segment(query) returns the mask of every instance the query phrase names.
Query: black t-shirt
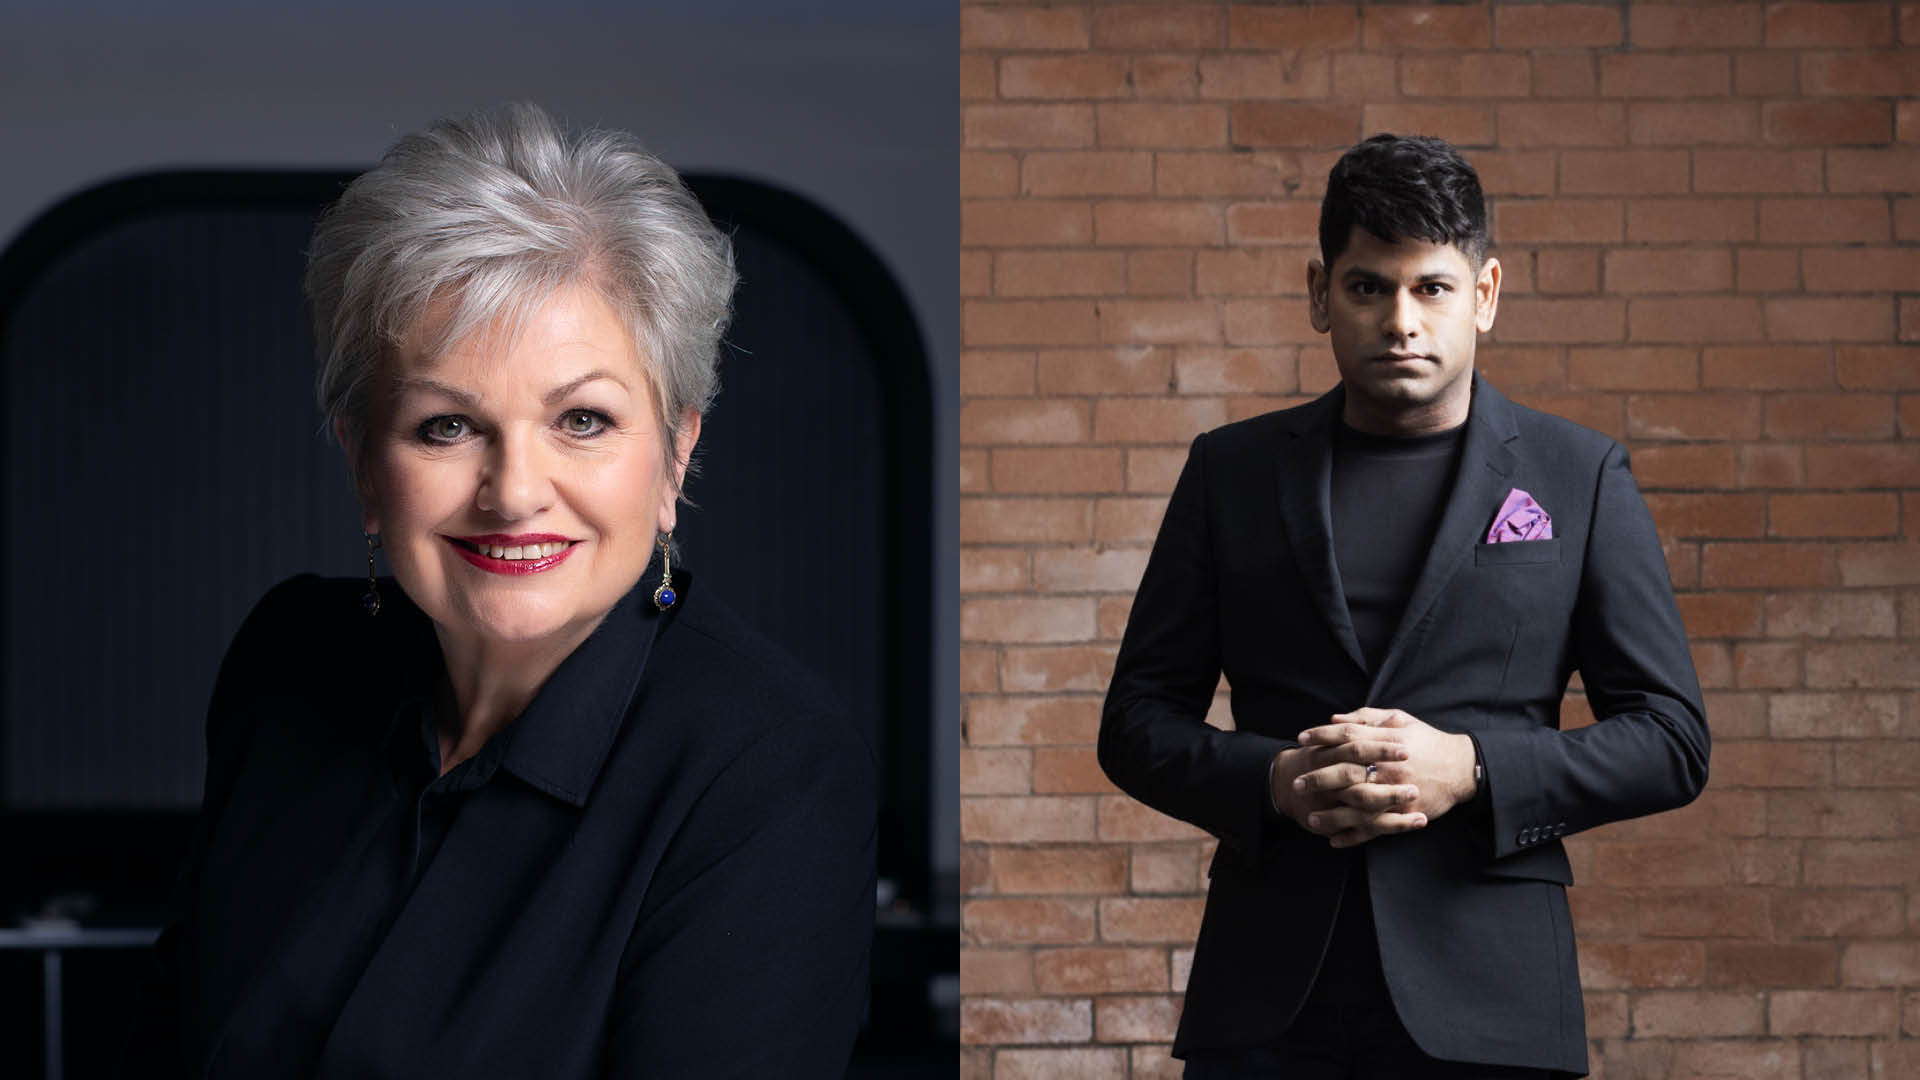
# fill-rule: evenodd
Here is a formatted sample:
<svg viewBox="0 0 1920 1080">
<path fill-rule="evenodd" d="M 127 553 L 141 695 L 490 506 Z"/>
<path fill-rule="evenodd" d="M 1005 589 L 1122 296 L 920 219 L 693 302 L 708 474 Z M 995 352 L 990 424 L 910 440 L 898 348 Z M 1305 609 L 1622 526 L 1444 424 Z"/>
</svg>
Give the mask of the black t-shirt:
<svg viewBox="0 0 1920 1080">
<path fill-rule="evenodd" d="M 1370 669 L 1378 669 L 1427 555 L 1452 486 L 1466 425 L 1428 435 L 1401 437 L 1361 433 L 1341 423 L 1335 428 L 1330 493 L 1332 535 L 1336 565 L 1355 633 Z M 1331 939 L 1314 992 L 1314 1002 L 1335 1005 L 1380 1004 L 1386 1000 L 1369 900 L 1365 858 L 1360 849 L 1353 849 L 1348 879 Z"/>
</svg>

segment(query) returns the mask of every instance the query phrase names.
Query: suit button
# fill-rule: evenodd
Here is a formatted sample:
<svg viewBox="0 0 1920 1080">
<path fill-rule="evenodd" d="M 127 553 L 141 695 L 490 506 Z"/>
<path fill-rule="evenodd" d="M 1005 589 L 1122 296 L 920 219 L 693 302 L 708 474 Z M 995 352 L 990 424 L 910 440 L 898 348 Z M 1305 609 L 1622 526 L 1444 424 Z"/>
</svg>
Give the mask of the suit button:
<svg viewBox="0 0 1920 1080">
<path fill-rule="evenodd" d="M 1516 843 L 1520 846 L 1526 846 L 1530 843 L 1529 830 L 1522 829 L 1516 838 Z"/>
</svg>

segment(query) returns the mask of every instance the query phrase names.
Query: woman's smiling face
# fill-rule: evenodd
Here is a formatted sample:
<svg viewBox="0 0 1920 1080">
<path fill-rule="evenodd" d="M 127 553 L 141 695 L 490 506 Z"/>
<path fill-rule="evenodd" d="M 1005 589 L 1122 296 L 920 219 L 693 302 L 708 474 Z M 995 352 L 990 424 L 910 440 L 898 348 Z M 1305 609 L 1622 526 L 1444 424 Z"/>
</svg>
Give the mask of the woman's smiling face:
<svg viewBox="0 0 1920 1080">
<path fill-rule="evenodd" d="M 479 645 L 578 644 L 638 580 L 652 557 L 656 536 L 674 528 L 678 487 L 700 423 L 690 412 L 669 473 L 651 385 L 631 334 L 605 301 L 590 289 L 568 285 L 532 312 L 515 338 L 494 324 L 429 359 L 415 334 L 394 351 L 374 392 L 363 449 L 361 487 L 368 532 L 378 532 L 397 582 L 446 634 Z"/>
</svg>

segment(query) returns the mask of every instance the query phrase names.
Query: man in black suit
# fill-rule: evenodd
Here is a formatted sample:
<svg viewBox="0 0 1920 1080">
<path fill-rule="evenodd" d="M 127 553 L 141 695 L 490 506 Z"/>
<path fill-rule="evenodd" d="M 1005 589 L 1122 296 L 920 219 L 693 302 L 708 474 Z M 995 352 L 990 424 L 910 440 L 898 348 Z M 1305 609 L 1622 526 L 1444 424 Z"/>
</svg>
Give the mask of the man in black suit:
<svg viewBox="0 0 1920 1080">
<path fill-rule="evenodd" d="M 1098 754 L 1108 776 L 1135 798 L 1220 838 L 1174 1053 L 1188 1060 L 1187 1077 L 1514 1077 L 1586 1072 L 1584 1019 L 1565 889 L 1572 879 L 1561 836 L 1688 803 L 1706 783 L 1709 732 L 1658 537 L 1618 444 L 1599 434 L 1510 402 L 1472 370 L 1476 335 L 1493 327 L 1502 269 L 1487 250 L 1485 205 L 1475 171 L 1443 141 L 1379 135 L 1349 150 L 1331 170 L 1320 222 L 1321 258 L 1307 267 L 1312 323 L 1330 338 L 1342 381 L 1318 401 L 1212 430 L 1194 440 L 1138 590 L 1103 712 Z M 1571 672 L 1579 670 L 1597 723 L 1562 732 L 1558 708 Z M 1223 673 L 1231 691 L 1233 731 L 1207 726 L 1206 710 Z"/>
</svg>

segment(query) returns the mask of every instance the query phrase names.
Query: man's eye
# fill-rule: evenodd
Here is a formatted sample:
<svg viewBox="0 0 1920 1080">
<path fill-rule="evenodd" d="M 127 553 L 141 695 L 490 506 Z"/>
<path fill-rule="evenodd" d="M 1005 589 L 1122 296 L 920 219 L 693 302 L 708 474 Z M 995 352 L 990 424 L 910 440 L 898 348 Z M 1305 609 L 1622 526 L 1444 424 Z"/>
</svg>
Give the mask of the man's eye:
<svg viewBox="0 0 1920 1080">
<path fill-rule="evenodd" d="M 448 443 L 456 441 L 468 433 L 469 429 L 468 424 L 461 416 L 441 416 L 429 419 L 420 426 L 419 433 L 423 440 L 432 443 Z"/>
<path fill-rule="evenodd" d="M 609 425 L 609 418 L 593 410 L 576 409 L 567 411 L 561 418 L 562 427 L 567 433 L 578 436 L 592 436 L 600 434 Z"/>
<path fill-rule="evenodd" d="M 1379 291 L 1377 284 L 1370 282 L 1357 282 L 1351 287 L 1353 294 L 1364 296 L 1369 296 L 1376 295 Z"/>
</svg>

